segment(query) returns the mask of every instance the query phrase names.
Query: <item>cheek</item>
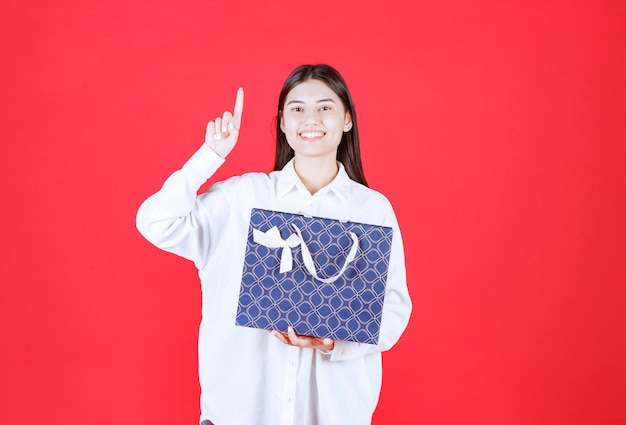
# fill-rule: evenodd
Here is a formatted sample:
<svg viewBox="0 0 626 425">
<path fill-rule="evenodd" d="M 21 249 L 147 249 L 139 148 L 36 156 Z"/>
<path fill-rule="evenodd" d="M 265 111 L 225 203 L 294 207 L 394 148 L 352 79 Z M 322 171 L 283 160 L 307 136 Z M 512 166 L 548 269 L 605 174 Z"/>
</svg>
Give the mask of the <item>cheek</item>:
<svg viewBox="0 0 626 425">
<path fill-rule="evenodd" d="M 345 128 L 345 122 L 340 118 L 342 117 L 334 117 L 332 120 L 327 123 L 327 126 L 335 131 L 339 132 L 343 132 L 344 126 Z"/>
<path fill-rule="evenodd" d="M 284 132 L 287 142 L 291 145 L 297 136 L 298 130 L 297 132 L 297 127 L 288 121 L 282 124 L 283 134 Z"/>
<path fill-rule="evenodd" d="M 281 128 L 285 134 L 286 133 L 293 132 L 297 126 L 295 122 L 295 120 L 291 119 L 288 117 L 287 118 L 283 117 L 281 121 Z"/>
</svg>

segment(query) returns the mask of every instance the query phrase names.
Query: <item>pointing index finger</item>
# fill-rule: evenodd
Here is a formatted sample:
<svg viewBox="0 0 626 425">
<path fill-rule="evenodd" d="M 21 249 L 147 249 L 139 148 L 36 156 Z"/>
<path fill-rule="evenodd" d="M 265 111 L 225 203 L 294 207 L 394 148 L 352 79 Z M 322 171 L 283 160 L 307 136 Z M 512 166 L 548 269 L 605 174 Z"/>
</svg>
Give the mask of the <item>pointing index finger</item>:
<svg viewBox="0 0 626 425">
<path fill-rule="evenodd" d="M 243 88 L 239 88 L 237 92 L 236 100 L 233 112 L 233 118 L 238 128 L 241 121 L 242 111 L 243 113 L 244 96 L 244 92 Z"/>
</svg>

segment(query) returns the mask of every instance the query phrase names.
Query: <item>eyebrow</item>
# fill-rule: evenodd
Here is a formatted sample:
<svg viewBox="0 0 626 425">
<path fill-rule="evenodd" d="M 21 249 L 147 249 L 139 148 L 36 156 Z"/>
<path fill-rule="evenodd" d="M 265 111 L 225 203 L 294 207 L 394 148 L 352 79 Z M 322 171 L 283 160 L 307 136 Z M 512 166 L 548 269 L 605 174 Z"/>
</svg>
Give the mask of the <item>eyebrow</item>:
<svg viewBox="0 0 626 425">
<path fill-rule="evenodd" d="M 335 101 L 333 99 L 329 98 L 324 98 L 326 99 L 321 99 L 316 102 L 316 103 L 329 102 L 335 103 Z M 292 100 L 287 103 L 287 105 L 291 104 L 296 103 L 302 104 L 306 102 L 298 100 L 297 100 Z"/>
</svg>

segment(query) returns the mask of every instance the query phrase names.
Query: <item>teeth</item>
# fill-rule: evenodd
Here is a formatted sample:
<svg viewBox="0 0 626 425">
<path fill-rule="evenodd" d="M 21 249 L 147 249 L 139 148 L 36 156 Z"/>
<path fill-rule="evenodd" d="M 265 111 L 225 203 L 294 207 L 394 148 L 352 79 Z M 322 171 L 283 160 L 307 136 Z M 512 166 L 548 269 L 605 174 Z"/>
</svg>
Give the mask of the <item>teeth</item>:
<svg viewBox="0 0 626 425">
<path fill-rule="evenodd" d="M 322 132 L 302 132 L 301 135 L 302 137 L 307 138 L 316 138 L 321 137 L 325 134 Z"/>
</svg>

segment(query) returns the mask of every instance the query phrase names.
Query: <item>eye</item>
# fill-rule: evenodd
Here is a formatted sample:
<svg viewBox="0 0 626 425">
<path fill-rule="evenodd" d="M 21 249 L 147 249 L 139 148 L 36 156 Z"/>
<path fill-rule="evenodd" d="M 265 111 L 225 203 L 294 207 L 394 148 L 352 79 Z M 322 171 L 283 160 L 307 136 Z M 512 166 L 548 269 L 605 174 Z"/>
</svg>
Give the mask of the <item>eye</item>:
<svg viewBox="0 0 626 425">
<path fill-rule="evenodd" d="M 330 106 L 325 105 L 320 107 L 320 111 L 330 111 L 332 109 L 331 106 Z"/>
<path fill-rule="evenodd" d="M 303 110 L 303 108 L 298 106 L 296 106 L 290 109 L 295 112 L 299 112 Z"/>
</svg>

